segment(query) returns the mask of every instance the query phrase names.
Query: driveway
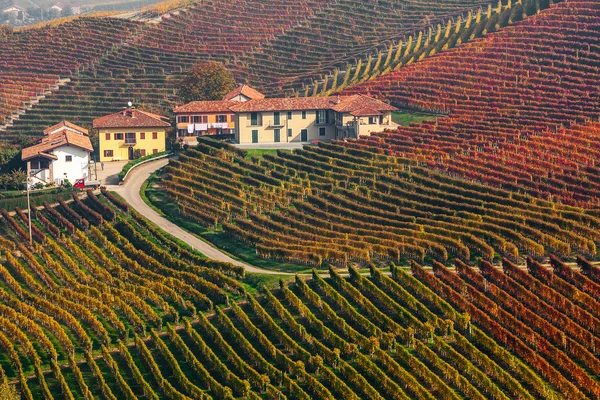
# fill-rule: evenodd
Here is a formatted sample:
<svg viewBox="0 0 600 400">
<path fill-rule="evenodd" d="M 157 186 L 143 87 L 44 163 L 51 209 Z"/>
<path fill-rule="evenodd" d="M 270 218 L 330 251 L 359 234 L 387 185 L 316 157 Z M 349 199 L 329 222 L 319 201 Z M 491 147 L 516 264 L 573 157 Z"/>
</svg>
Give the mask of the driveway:
<svg viewBox="0 0 600 400">
<path fill-rule="evenodd" d="M 255 267 L 234 259 L 191 233 L 186 231 L 162 216 L 146 204 L 140 195 L 140 189 L 144 182 L 157 170 L 168 164 L 168 159 L 161 159 L 156 161 L 147 163 L 135 168 L 130 172 L 126 181 L 123 185 L 106 185 L 107 189 L 116 192 L 126 200 L 136 211 L 171 235 L 185 242 L 193 248 L 203 254 L 207 257 L 214 260 L 231 263 L 235 265 L 244 267 L 247 272 L 265 274 L 292 275 L 280 272 L 267 270 Z"/>
</svg>

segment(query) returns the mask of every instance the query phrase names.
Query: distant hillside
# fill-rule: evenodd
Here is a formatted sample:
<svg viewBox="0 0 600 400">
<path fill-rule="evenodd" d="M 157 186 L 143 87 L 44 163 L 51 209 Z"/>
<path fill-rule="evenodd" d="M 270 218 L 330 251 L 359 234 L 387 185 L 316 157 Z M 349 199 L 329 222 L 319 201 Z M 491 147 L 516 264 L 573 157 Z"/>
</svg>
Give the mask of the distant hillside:
<svg viewBox="0 0 600 400">
<path fill-rule="evenodd" d="M 6 71 L 52 72 L 71 80 L 35 105 L 11 125 L 0 130 L 3 140 L 15 140 L 19 135 L 36 136 L 45 127 L 65 118 L 88 127 L 93 118 L 118 109 L 128 101 L 149 106 L 158 111 L 168 113 L 177 100 L 174 94 L 174 83 L 197 61 L 211 59 L 225 62 L 242 82 L 246 82 L 271 95 L 282 94 L 282 90 L 301 89 L 304 82 L 312 82 L 316 74 L 327 73 L 337 66 L 344 67 L 352 58 L 376 51 L 377 47 L 426 25 L 447 21 L 449 17 L 464 14 L 476 7 L 493 3 L 489 0 L 429 0 L 417 3 L 398 0 L 369 3 L 353 0 L 329 1 L 304 0 L 300 1 L 274 0 L 267 3 L 257 0 L 205 0 L 187 8 L 171 11 L 151 23 L 130 22 L 111 18 L 69 22 L 57 27 L 48 27 L 33 32 L 10 34 L 0 52 L 0 63 Z M 4 94 L 0 99 L 4 113 L 17 110 L 9 95 Z M 14 63 L 15 56 L 22 61 Z"/>
</svg>

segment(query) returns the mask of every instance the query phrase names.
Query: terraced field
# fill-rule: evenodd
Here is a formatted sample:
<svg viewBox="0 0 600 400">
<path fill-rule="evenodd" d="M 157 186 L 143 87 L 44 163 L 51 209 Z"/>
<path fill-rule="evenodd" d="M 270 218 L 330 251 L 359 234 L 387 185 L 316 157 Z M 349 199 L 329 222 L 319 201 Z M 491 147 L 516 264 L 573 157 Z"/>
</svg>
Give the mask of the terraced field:
<svg viewBox="0 0 600 400">
<path fill-rule="evenodd" d="M 2 210 L 2 261 L 0 265 L 0 377 L 15 383 L 23 398 L 232 398 L 348 399 L 521 398 L 594 398 L 600 394 L 597 378 L 598 309 L 594 299 L 600 286 L 598 269 L 580 258 L 581 273 L 554 259 L 554 273 L 529 260 L 530 274 L 505 261 L 504 273 L 482 262 L 480 272 L 457 261 L 457 274 L 435 263 L 435 276 L 413 262 L 412 275 L 392 264 L 390 276 L 371 265 L 369 277 L 351 268 L 347 279 L 331 268 L 327 279 L 318 274 L 251 295 L 242 287 L 243 272 L 230 265 L 207 261 L 168 238 L 108 192 L 98 198 L 89 192 L 87 198 L 35 211 L 33 248 L 21 244 L 26 238 L 24 213 L 18 209 L 13 217 Z"/>
<path fill-rule="evenodd" d="M 528 193 L 537 198 L 586 207 L 598 207 L 598 172 L 594 156 L 598 150 L 598 113 L 600 109 L 600 88 L 597 83 L 600 54 L 597 35 L 600 7 L 596 1 L 579 1 L 557 4 L 535 16 L 500 31 L 350 89 L 348 93 L 369 92 L 402 107 L 448 112 L 448 117 L 375 135 L 360 142 L 361 146 L 374 146 L 386 152 L 417 160 L 428 167 L 513 191 Z M 556 35 L 546 36 L 548 26 L 555 27 Z"/>
<path fill-rule="evenodd" d="M 129 101 L 153 111 L 168 115 L 178 102 L 175 93 L 176 82 L 199 60 L 215 60 L 225 63 L 237 76 L 240 82 L 246 81 L 268 94 L 281 94 L 283 90 L 301 90 L 304 82 L 312 82 L 316 75 L 331 72 L 335 67 L 343 69 L 357 57 L 364 57 L 429 24 L 446 23 L 449 18 L 492 3 L 488 0 L 430 0 L 418 3 L 398 0 L 371 5 L 353 0 L 318 2 L 311 0 L 300 1 L 276 0 L 267 4 L 254 0 L 234 1 L 206 0 L 186 8 L 165 14 L 159 23 L 144 23 L 113 18 L 83 18 L 57 26 L 11 34 L 4 40 L 6 51 L 0 51 L 0 64 L 12 72 L 19 71 L 18 58 L 26 71 L 55 72 L 71 81 L 0 132 L 0 139 L 14 140 L 19 136 L 38 136 L 43 128 L 65 119 L 85 127 L 90 126 L 93 118 L 118 110 Z M 50 70 L 40 58 L 44 57 L 61 60 Z M 15 112 L 21 105 L 6 103 L 5 113 Z M 329 41 L 333 47 L 324 52 L 322 42 Z M 334 24 L 340 29 L 326 29 Z M 304 46 L 297 46 L 299 36 Z M 359 33 L 350 36 L 349 29 Z"/>
</svg>

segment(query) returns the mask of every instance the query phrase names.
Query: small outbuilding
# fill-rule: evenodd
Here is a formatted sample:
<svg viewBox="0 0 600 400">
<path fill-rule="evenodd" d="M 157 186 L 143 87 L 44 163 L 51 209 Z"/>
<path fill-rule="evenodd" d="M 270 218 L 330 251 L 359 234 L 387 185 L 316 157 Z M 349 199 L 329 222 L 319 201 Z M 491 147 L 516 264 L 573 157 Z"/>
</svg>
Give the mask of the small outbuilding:
<svg viewBox="0 0 600 400">
<path fill-rule="evenodd" d="M 48 184 L 53 183 L 60 185 L 67 179 L 72 183 L 77 179 L 86 178 L 90 175 L 89 169 L 90 155 L 93 149 L 88 133 L 86 129 L 66 121 L 63 121 L 44 130 L 44 137 L 37 143 L 22 150 L 22 160 L 27 162 L 27 168 L 34 183 Z"/>
</svg>

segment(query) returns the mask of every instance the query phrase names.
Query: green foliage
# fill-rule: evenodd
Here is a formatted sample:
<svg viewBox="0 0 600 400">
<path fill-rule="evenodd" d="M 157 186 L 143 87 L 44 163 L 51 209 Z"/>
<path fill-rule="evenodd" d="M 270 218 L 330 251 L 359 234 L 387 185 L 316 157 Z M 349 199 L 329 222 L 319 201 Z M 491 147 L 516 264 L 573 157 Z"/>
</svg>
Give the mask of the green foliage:
<svg viewBox="0 0 600 400">
<path fill-rule="evenodd" d="M 161 152 L 153 154 L 151 154 L 141 157 L 140 157 L 139 153 L 136 158 L 136 153 L 134 151 L 134 157 L 135 159 L 127 163 L 123 168 L 119 174 L 119 180 L 123 180 L 128 171 L 136 165 L 139 164 L 144 161 L 164 156 L 165 155 L 169 153 L 167 152 Z M 137 151 L 139 152 L 139 150 L 135 150 Z"/>
<path fill-rule="evenodd" d="M 7 190 L 11 189 L 18 190 L 25 189 L 26 172 L 20 169 L 16 169 L 8 173 L 4 174 L 0 174 L 0 186 Z"/>
<path fill-rule="evenodd" d="M 200 63 L 194 66 L 178 84 L 178 95 L 184 102 L 208 100 L 220 100 L 224 95 L 233 90 L 236 86 L 235 80 L 231 72 L 220 63 L 212 61 Z"/>
</svg>

